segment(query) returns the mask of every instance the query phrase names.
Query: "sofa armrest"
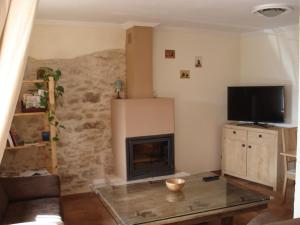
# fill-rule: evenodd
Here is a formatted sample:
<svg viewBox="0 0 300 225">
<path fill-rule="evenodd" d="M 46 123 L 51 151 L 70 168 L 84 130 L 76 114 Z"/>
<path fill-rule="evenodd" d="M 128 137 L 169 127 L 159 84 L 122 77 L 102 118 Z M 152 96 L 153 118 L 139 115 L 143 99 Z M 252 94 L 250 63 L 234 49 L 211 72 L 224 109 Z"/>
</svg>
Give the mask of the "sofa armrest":
<svg viewBox="0 0 300 225">
<path fill-rule="evenodd" d="M 273 223 L 269 223 L 266 225 L 299 225 L 300 223 L 300 218 L 296 219 L 294 219 L 282 221 Z"/>
<path fill-rule="evenodd" d="M 55 197 L 60 197 L 60 181 L 58 176 L 54 175 L 49 175 L 45 176 L 22 177 L 4 178 L 0 178 L 0 182 L 6 193 L 10 201 L 16 201 L 34 199 L 40 198 Z"/>
</svg>

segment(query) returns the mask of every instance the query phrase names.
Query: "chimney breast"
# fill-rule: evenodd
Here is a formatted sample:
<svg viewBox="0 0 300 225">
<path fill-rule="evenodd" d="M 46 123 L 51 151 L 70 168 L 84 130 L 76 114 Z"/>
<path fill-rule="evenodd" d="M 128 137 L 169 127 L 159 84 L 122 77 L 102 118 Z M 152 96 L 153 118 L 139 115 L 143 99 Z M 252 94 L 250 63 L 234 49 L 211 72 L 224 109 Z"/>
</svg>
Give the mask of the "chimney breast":
<svg viewBox="0 0 300 225">
<path fill-rule="evenodd" d="M 153 73 L 152 64 L 153 38 L 153 27 L 148 27 L 134 26 L 126 31 L 126 75 L 127 97 L 130 98 L 153 98 L 153 84 L 152 71 Z"/>
</svg>

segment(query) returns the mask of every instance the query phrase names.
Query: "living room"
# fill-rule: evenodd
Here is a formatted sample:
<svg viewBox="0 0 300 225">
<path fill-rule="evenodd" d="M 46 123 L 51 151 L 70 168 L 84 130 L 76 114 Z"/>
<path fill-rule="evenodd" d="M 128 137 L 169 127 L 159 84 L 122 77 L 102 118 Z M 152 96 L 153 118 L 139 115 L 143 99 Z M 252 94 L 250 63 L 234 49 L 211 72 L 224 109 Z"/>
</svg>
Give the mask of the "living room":
<svg viewBox="0 0 300 225">
<path fill-rule="evenodd" d="M 273 1 L 229 1 L 219 2 L 219 7 L 209 1 L 200 2 L 192 1 L 185 3 L 178 1 L 173 2 L 103 1 L 58 1 L 40 0 L 38 8 L 29 12 L 36 14 L 32 19 L 32 32 L 28 31 L 28 41 L 24 40 L 23 50 L 27 48 L 28 58 L 24 56 L 22 71 L 15 80 L 10 83 L 12 88 L 6 107 L 11 112 L 3 120 L 5 135 L 1 133 L 1 151 L 3 155 L 0 167 L 2 176 L 19 176 L 25 173 L 51 171 L 50 163 L 60 178 L 60 186 L 63 202 L 74 198 L 77 205 L 89 200 L 82 197 L 91 192 L 91 185 L 102 185 L 109 179 L 119 183 L 119 177 L 115 175 L 116 159 L 112 134 L 117 131 L 112 129 L 111 102 L 129 99 L 138 99 L 144 97 L 128 94 L 133 87 L 134 91 L 151 90 L 146 97 L 158 99 L 163 98 L 172 99 L 173 110 L 163 121 L 169 120 L 174 121 L 169 127 L 172 132 L 151 133 L 147 135 L 174 133 L 174 163 L 176 176 L 222 170 L 222 130 L 227 121 L 227 87 L 232 86 L 284 86 L 285 94 L 285 108 L 284 123 L 276 124 L 277 127 L 298 127 L 298 90 L 299 44 L 298 35 L 299 5 L 298 1 L 288 0 L 272 7 L 286 7 L 286 12 L 275 17 L 268 17 L 252 12 L 257 6 L 274 3 Z M 48 146 L 31 144 L 41 139 L 41 133 L 45 132 L 44 118 L 39 116 L 13 116 L 14 112 L 23 113 L 19 96 L 24 95 L 24 90 L 21 86 L 21 80 L 37 80 L 37 71 L 42 67 L 48 67 L 62 74 L 57 83 L 64 88 L 63 98 L 56 99 L 55 116 L 62 127 L 56 134 L 59 139 Z M 145 44 L 147 38 L 143 38 L 133 54 L 128 54 L 129 31 L 135 27 L 150 30 L 150 44 Z M 293 207 L 293 198 L 294 183 L 289 181 L 286 201 L 282 206 L 279 199 L 275 204 L 280 213 L 288 211 L 284 219 L 293 218 L 293 209 L 297 218 L 297 206 Z M 17 149 L 7 149 L 5 146 L 11 123 L 27 147 L 23 149 L 17 145 Z M 130 82 L 128 72 L 130 68 L 141 73 L 142 81 L 138 83 Z M 281 195 L 281 185 L 276 193 L 269 188 L 250 183 L 244 185 L 265 190 L 280 199 Z M 246 224 L 260 213 L 235 221 L 236 224 Z M 10 22 L 17 27 L 26 25 L 12 21 L 8 17 L 4 30 Z M 55 149 L 55 157 L 43 149 Z M 90 224 L 111 224 L 101 221 L 90 222 Z M 18 0 L 11 0 L 11 10 Z M 75 212 L 69 212 L 74 218 L 78 218 Z M 119 93 L 121 100 L 114 100 Z M 132 120 L 139 121 L 138 114 Z M 284 160 L 283 156 L 278 156 L 280 161 Z M 95 198 L 90 198 L 93 205 Z M 81 221 L 77 224 L 88 224 Z M 50 130 L 49 136 L 54 137 Z"/>
</svg>

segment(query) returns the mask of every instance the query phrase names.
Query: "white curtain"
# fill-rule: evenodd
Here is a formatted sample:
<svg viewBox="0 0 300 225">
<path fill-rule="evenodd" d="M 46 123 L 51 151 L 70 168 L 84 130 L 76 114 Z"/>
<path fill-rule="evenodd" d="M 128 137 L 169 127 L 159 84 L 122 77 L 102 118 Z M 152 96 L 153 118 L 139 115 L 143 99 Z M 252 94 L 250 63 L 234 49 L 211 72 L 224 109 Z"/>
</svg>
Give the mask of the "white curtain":
<svg viewBox="0 0 300 225">
<path fill-rule="evenodd" d="M 7 19 L 4 13 L 0 18 L 0 31 L 2 31 L 0 47 L 0 162 L 1 162 L 5 148 L 8 134 L 13 117 L 21 86 L 23 78 L 27 57 L 27 48 L 30 38 L 32 28 L 37 7 L 38 0 L 0 0 L 0 6 L 1 8 L 0 13 L 8 12 Z"/>
<path fill-rule="evenodd" d="M 298 134 L 297 141 L 297 152 L 296 171 L 296 182 L 295 191 L 294 212 L 294 218 L 300 218 L 300 129 L 299 131 L 300 123 L 300 109 L 298 109 L 298 129 L 297 136 Z M 300 91 L 299 93 L 299 104 L 298 104 L 300 107 Z M 300 27 L 298 24 L 299 31 L 297 31 L 300 32 L 300 31 Z M 300 79 L 299 82 L 298 87 L 300 87 Z M 300 45 L 300 39 L 299 41 L 299 47 Z M 300 54 L 300 48 L 299 50 L 299 56 Z M 300 66 L 300 61 L 299 64 L 298 66 Z M 299 16 L 299 20 L 300 22 L 300 18 Z M 300 33 L 298 34 L 300 37 Z M 298 89 L 300 90 L 300 88 Z"/>
<path fill-rule="evenodd" d="M 8 13 L 10 2 L 10 0 L 0 0 L 0 38 L 2 35 L 2 34 L 5 24 Z M 0 39 L 1 41 L 1 38 Z"/>
</svg>

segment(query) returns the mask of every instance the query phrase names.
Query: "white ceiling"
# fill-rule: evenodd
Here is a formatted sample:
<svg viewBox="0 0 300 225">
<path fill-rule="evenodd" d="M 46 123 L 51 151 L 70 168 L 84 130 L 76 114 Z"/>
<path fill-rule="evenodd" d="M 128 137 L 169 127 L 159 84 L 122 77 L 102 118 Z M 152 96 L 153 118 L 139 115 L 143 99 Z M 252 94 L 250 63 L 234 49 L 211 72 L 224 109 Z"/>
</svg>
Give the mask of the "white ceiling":
<svg viewBox="0 0 300 225">
<path fill-rule="evenodd" d="M 40 0 L 38 15 L 38 19 L 43 20 L 62 20 L 73 21 L 96 22 L 104 22 L 121 24 L 132 21 L 159 23 L 163 26 L 182 26 L 190 28 L 213 29 L 228 31 L 246 32 L 295 24 L 297 24 L 299 19 L 299 4 L 298 0 Z M 275 18 L 268 18 L 261 16 L 252 14 L 251 11 L 256 5 L 269 3 L 285 3 L 295 8 L 291 13 L 281 15 Z"/>
</svg>

